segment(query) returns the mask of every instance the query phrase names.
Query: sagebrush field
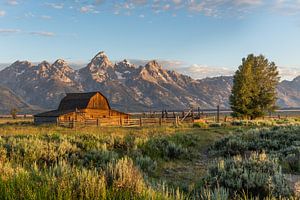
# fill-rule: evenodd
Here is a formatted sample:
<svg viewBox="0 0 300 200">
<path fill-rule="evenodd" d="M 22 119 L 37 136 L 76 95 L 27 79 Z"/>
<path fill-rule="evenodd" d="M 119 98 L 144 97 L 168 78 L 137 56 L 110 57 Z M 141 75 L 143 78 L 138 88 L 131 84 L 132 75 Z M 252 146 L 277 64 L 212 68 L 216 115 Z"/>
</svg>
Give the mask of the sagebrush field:
<svg viewBox="0 0 300 200">
<path fill-rule="evenodd" d="M 217 124 L 205 125 L 201 123 L 176 127 L 110 128 L 103 127 L 70 129 L 53 126 L 33 126 L 30 121 L 22 122 L 21 120 L 9 122 L 2 120 L 0 126 L 0 199 L 253 199 L 257 198 L 276 199 L 297 199 L 297 181 L 299 184 L 300 164 L 300 129 L 297 125 L 296 120 L 291 121 L 247 123 L 243 121 L 225 124 Z"/>
</svg>

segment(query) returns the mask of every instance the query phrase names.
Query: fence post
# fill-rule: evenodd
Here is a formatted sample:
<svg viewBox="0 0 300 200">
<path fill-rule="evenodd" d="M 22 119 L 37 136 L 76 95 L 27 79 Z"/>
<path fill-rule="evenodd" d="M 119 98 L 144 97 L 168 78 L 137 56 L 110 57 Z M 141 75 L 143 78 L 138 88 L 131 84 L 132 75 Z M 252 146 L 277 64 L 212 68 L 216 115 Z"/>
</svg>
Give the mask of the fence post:
<svg viewBox="0 0 300 200">
<path fill-rule="evenodd" d="M 59 126 L 59 118 L 57 116 L 56 121 L 56 125 Z"/>
<path fill-rule="evenodd" d="M 176 115 L 175 120 L 175 126 L 178 127 L 178 117 Z"/>
<path fill-rule="evenodd" d="M 220 106 L 218 104 L 217 109 L 217 123 L 221 122 L 220 121 Z"/>
<path fill-rule="evenodd" d="M 74 119 L 72 121 L 72 128 L 76 128 L 76 124 L 74 123 L 76 123 Z"/>
<path fill-rule="evenodd" d="M 122 128 L 122 117 L 120 115 L 120 125 Z"/>
<path fill-rule="evenodd" d="M 97 127 L 99 127 L 99 118 L 97 118 L 96 124 L 97 122 Z"/>
<path fill-rule="evenodd" d="M 140 117 L 139 124 L 141 128 L 142 126 L 142 117 Z"/>
<path fill-rule="evenodd" d="M 161 127 L 162 123 L 162 118 L 159 118 L 159 124 Z"/>
</svg>

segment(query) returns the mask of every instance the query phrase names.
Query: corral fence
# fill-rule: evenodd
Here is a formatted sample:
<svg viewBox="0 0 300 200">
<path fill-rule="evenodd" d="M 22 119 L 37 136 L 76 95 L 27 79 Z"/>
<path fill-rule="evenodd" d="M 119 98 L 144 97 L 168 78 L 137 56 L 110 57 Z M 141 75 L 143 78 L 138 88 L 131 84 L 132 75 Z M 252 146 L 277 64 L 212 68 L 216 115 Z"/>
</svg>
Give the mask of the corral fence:
<svg viewBox="0 0 300 200">
<path fill-rule="evenodd" d="M 219 106 L 214 109 L 207 109 L 199 110 L 201 109 L 194 110 L 192 109 L 184 111 L 175 111 L 151 112 L 135 113 L 131 113 L 131 119 L 114 118 L 86 119 L 85 120 L 79 121 L 74 120 L 70 121 L 58 121 L 57 124 L 59 126 L 70 127 L 70 128 L 95 126 L 96 127 L 118 126 L 121 127 L 137 127 L 148 126 L 177 125 L 185 123 L 192 123 L 201 121 L 209 123 L 230 122 L 236 120 L 231 115 L 232 111 L 227 109 L 221 110 Z M 300 117 L 300 109 L 280 109 L 270 113 L 261 119 L 282 119 L 292 117 Z"/>
<path fill-rule="evenodd" d="M 122 127 L 138 127 L 151 126 L 155 126 L 172 125 L 177 126 L 181 123 L 193 123 L 195 119 L 189 118 L 191 119 L 185 119 L 183 122 L 178 115 L 174 118 L 133 118 L 131 119 L 113 118 L 89 119 L 88 119 L 81 121 L 72 120 L 70 121 L 57 121 L 57 126 L 70 127 L 68 128 L 84 127 L 88 127 L 92 126 L 97 127 L 110 127 L 108 126 L 115 127 L 117 126 Z"/>
</svg>

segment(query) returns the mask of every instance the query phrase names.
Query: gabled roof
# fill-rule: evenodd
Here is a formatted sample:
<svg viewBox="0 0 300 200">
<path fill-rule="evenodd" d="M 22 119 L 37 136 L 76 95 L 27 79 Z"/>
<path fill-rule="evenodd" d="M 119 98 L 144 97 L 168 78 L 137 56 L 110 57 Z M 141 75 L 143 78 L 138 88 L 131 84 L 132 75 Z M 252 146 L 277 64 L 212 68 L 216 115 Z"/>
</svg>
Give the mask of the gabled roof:
<svg viewBox="0 0 300 200">
<path fill-rule="evenodd" d="M 98 93 L 105 98 L 105 99 L 110 110 L 110 106 L 109 103 L 107 99 L 102 93 L 98 92 L 89 92 L 87 93 L 67 93 L 67 96 L 62 99 L 58 108 L 58 110 L 62 110 L 60 111 L 67 110 L 71 110 L 82 109 L 87 108 L 89 102 L 92 97 Z"/>
<path fill-rule="evenodd" d="M 63 111 L 57 110 L 51 110 L 53 111 L 49 111 L 41 113 L 34 115 L 34 117 L 59 117 L 61 115 L 68 114 L 66 113 L 74 112 L 74 110 L 67 110 Z"/>
</svg>

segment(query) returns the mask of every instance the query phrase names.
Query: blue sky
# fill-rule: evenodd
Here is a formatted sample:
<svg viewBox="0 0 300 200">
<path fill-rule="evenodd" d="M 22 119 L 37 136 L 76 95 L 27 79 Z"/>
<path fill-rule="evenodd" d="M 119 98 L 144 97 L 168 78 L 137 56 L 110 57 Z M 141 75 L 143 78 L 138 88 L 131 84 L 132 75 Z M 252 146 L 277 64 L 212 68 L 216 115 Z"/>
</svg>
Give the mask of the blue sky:
<svg viewBox="0 0 300 200">
<path fill-rule="evenodd" d="M 132 59 L 139 59 L 143 60 L 156 59 L 164 61 L 171 68 L 176 68 L 181 72 L 195 76 L 195 73 L 232 73 L 240 63 L 242 58 L 251 53 L 263 54 L 279 66 L 284 77 L 300 75 L 300 0 L 294 0 L 185 0 L 125 0 L 121 1 L 111 0 L 22 0 L 0 0 L 0 63 L 10 63 L 18 59 L 36 62 L 44 60 L 53 61 L 58 58 L 63 58 L 71 62 L 87 62 L 99 51 L 104 50 L 111 60 Z"/>
</svg>

